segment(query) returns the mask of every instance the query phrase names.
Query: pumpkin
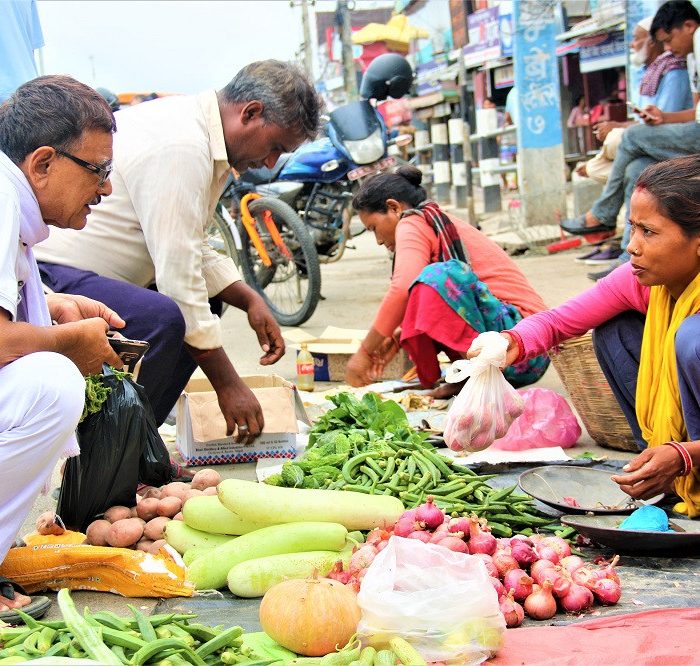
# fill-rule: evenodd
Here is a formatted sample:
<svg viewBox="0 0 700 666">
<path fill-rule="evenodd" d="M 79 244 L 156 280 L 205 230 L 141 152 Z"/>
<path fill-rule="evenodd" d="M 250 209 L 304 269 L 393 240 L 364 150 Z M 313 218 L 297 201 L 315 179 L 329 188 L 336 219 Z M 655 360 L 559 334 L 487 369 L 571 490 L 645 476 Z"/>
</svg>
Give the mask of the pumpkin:
<svg viewBox="0 0 700 666">
<path fill-rule="evenodd" d="M 271 587 L 262 598 L 259 616 L 262 629 L 279 644 L 295 653 L 307 656 L 323 656 L 344 647 L 356 632 L 361 612 L 354 592 L 338 581 L 326 578 L 319 578 L 316 571 L 311 578 L 285 580 Z"/>
</svg>

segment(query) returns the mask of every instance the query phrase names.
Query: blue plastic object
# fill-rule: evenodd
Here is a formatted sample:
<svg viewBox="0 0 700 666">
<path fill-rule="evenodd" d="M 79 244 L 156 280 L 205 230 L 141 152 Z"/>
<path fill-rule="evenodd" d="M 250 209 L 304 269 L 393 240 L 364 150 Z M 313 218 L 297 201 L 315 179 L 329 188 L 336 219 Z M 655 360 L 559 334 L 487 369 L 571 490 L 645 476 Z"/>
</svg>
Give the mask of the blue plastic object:
<svg viewBox="0 0 700 666">
<path fill-rule="evenodd" d="M 649 505 L 645 505 L 636 510 L 627 517 L 619 526 L 620 529 L 647 531 L 666 532 L 671 531 L 669 527 L 668 517 L 664 510 L 658 507 Z"/>
</svg>

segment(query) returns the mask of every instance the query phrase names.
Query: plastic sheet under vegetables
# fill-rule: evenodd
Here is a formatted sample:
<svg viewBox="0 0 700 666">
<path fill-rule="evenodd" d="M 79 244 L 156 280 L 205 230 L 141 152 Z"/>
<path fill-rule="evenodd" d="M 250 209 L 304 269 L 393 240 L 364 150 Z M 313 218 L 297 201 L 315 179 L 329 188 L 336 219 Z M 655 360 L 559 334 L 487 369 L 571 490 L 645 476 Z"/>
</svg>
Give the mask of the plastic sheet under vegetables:
<svg viewBox="0 0 700 666">
<path fill-rule="evenodd" d="M 505 437 L 496 440 L 493 444 L 494 449 L 517 451 L 528 449 L 559 446 L 563 448 L 573 447 L 581 435 L 581 427 L 566 399 L 554 391 L 542 388 L 531 388 L 518 390 L 524 401 L 524 411 L 511 425 Z"/>
<path fill-rule="evenodd" d="M 465 666 L 480 664 L 498 651 L 505 631 L 505 622 L 499 608 L 497 595 L 483 561 L 475 556 L 455 552 L 441 546 L 426 544 L 418 540 L 392 536 L 387 545 L 375 558 L 366 571 L 358 597 L 362 615 L 358 627 L 358 635 L 364 643 L 381 649 L 395 636 L 406 639 L 427 661 L 438 661 Z"/>
<path fill-rule="evenodd" d="M 472 344 L 470 351 L 482 350 L 479 355 L 469 360 L 460 360 L 453 363 L 445 376 L 448 382 L 457 383 L 468 379 L 449 410 L 445 421 L 444 438 L 448 447 L 455 451 L 480 451 L 486 449 L 496 440 L 505 436 L 512 422 L 522 413 L 524 405 L 522 396 L 506 381 L 501 369 L 505 365 L 507 340 L 496 331 L 479 334 Z"/>
<path fill-rule="evenodd" d="M 48 589 L 56 590 L 63 588 L 111 592 L 127 597 L 190 597 L 193 593 L 193 585 L 186 580 L 184 564 L 177 553 L 169 547 L 163 548 L 157 555 L 124 548 L 102 547 L 86 545 L 69 545 L 58 542 L 10 549 L 0 568 L 0 574 L 20 584 L 30 593 Z"/>
</svg>

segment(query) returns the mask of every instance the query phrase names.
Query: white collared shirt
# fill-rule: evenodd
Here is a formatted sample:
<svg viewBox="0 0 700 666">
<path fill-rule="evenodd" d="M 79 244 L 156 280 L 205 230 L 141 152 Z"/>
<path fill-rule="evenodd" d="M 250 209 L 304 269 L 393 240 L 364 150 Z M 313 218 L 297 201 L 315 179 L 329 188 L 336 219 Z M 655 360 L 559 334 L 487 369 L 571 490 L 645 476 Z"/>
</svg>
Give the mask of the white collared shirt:
<svg viewBox="0 0 700 666">
<path fill-rule="evenodd" d="M 158 291 L 176 300 L 183 314 L 186 325 L 185 341 L 197 349 L 211 349 L 223 345 L 220 321 L 210 310 L 207 300 L 241 278 L 233 261 L 208 246 L 206 231 L 229 172 L 221 119 L 215 90 L 195 96 L 174 96 L 147 102 L 116 112 L 117 132 L 114 136 L 114 170 L 111 176 L 113 193 L 91 211 L 85 229 L 78 231 L 52 228 L 50 238 L 34 248 L 37 260 L 70 266 L 145 287 L 156 283 Z"/>
</svg>

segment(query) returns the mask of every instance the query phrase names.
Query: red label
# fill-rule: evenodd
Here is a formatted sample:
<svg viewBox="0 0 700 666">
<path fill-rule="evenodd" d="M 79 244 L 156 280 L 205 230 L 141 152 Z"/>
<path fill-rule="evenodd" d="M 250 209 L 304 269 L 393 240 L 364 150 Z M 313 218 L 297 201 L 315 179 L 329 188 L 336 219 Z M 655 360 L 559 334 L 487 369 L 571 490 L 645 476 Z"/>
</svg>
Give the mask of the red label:
<svg viewBox="0 0 700 666">
<path fill-rule="evenodd" d="M 297 363 L 297 375 L 314 375 L 314 363 Z"/>
</svg>

